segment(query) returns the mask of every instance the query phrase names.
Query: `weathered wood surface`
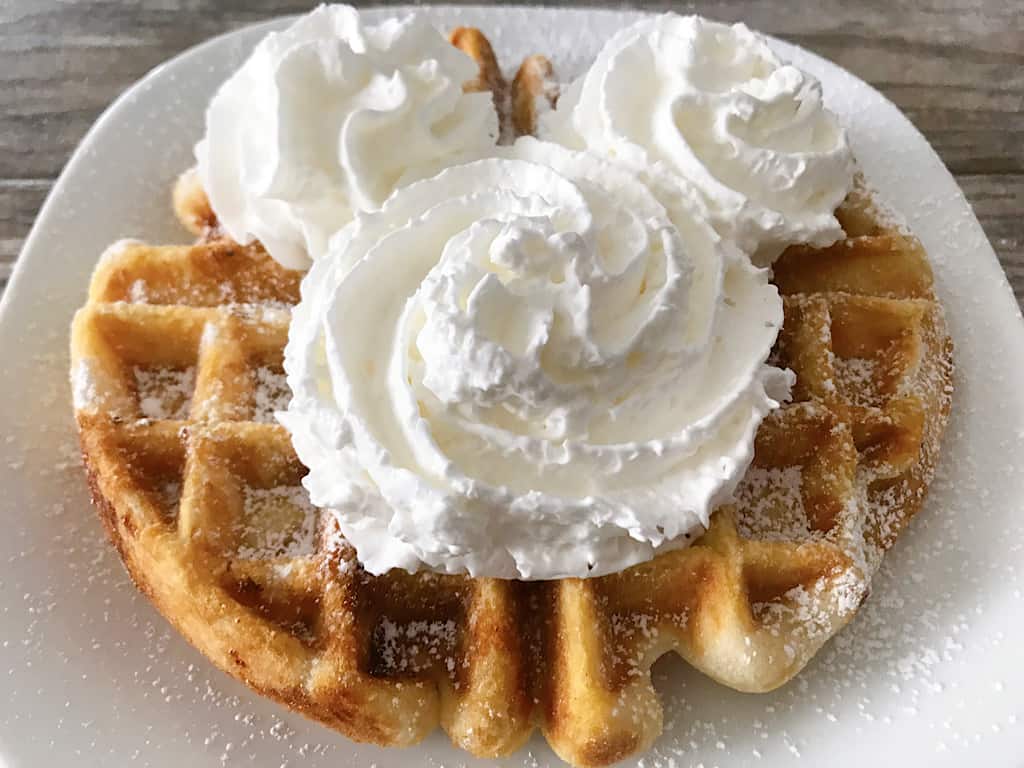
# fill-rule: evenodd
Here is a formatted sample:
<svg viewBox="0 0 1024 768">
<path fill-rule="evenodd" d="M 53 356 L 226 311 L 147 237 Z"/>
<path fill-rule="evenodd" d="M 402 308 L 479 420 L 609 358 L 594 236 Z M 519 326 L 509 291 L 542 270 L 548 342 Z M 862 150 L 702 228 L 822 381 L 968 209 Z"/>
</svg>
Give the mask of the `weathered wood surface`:
<svg viewBox="0 0 1024 768">
<path fill-rule="evenodd" d="M 776 0 L 722 0 L 706 3 L 639 3 L 645 7 L 697 11 L 722 20 L 739 20 L 823 54 L 879 88 L 906 112 L 937 150 L 964 189 L 1005 268 L 1020 301 L 1024 302 L 1024 10 L 1019 3 L 1002 0 L 928 0 L 912 3 L 871 0 L 860 3 L 831 0 L 810 4 Z M 0 4 L 0 291 L 45 195 L 79 140 L 103 108 L 146 71 L 182 50 L 213 35 L 276 15 L 310 9 L 312 0 L 7 0 Z M 620 2 L 589 1 L 584 5 L 622 6 Z"/>
</svg>

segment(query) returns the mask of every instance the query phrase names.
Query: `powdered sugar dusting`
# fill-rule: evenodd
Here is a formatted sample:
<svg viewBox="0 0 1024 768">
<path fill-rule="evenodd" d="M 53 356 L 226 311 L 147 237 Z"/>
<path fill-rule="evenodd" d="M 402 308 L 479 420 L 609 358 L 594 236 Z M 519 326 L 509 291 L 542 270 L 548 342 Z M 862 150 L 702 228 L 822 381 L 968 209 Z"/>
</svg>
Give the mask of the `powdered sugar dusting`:
<svg viewBox="0 0 1024 768">
<path fill-rule="evenodd" d="M 869 358 L 846 358 L 835 356 L 833 363 L 836 384 L 840 392 L 854 404 L 868 406 L 877 404 L 876 399 L 877 387 L 873 384 L 878 380 L 880 366 L 879 361 Z"/>
<path fill-rule="evenodd" d="M 93 361 L 86 359 L 81 359 L 72 371 L 71 382 L 73 407 L 78 410 L 88 410 L 96 407 L 101 403 L 96 379 L 92 371 Z"/>
<path fill-rule="evenodd" d="M 134 366 L 133 372 L 140 410 L 145 419 L 182 420 L 187 419 L 191 406 L 192 397 L 195 387 L 195 366 L 181 369 L 162 367 L 150 367 Z"/>
<path fill-rule="evenodd" d="M 771 468 L 753 467 L 749 469 L 737 491 L 737 527 L 739 534 L 747 538 L 766 540 L 802 540 L 814 536 L 804 506 L 802 492 L 802 467 L 793 466 L 784 468 Z"/>
<path fill-rule="evenodd" d="M 309 501 L 307 492 L 300 486 L 283 486 L 265 489 L 247 487 L 244 492 L 242 534 L 238 554 L 242 559 L 270 559 L 280 557 L 296 557 L 313 553 L 315 549 L 318 520 L 318 511 Z"/>
<path fill-rule="evenodd" d="M 752 604 L 754 616 L 773 634 L 790 640 L 794 644 L 786 646 L 788 655 L 795 654 L 794 646 L 816 637 L 825 637 L 835 630 L 834 623 L 837 615 L 846 616 L 858 608 L 866 593 L 867 585 L 860 573 L 852 569 L 846 569 L 820 579 L 809 586 L 799 585 L 786 592 L 780 600 Z"/>
<path fill-rule="evenodd" d="M 253 420 L 262 423 L 273 423 L 275 419 L 274 415 L 275 411 L 286 409 L 291 396 L 287 383 L 285 374 L 282 369 L 268 366 L 260 366 L 255 369 L 254 413 Z"/>
<path fill-rule="evenodd" d="M 457 626 L 453 620 L 433 621 L 421 620 L 399 623 L 387 617 L 382 617 L 374 630 L 372 642 L 374 659 L 371 663 L 383 673 L 393 674 L 422 672 L 442 665 L 448 673 L 454 672 L 455 666 L 454 648 L 457 637 Z"/>
<path fill-rule="evenodd" d="M 129 287 L 128 294 L 128 300 L 132 303 L 148 303 L 148 286 L 145 280 L 140 278 L 133 281 Z"/>
</svg>

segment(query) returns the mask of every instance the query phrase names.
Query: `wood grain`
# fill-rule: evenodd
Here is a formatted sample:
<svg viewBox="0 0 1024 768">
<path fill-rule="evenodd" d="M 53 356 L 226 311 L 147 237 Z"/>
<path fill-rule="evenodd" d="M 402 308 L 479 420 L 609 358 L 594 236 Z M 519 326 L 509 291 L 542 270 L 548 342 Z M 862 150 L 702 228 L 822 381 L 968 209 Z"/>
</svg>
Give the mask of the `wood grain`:
<svg viewBox="0 0 1024 768">
<path fill-rule="evenodd" d="M 1024 80 L 1024 16 L 1019 3 L 1000 0 L 929 0 L 913 3 L 871 0 L 859 3 L 825 0 L 811 6 L 786 0 L 719 0 L 705 3 L 642 3 L 643 8 L 695 11 L 727 21 L 738 20 L 796 43 L 831 59 L 880 89 L 909 115 L 957 177 L 1009 275 L 1019 301 L 1024 301 Z M 186 48 L 216 34 L 277 15 L 308 10 L 311 0 L 6 0 L 0 4 L 0 290 L 45 195 L 78 142 L 105 106 L 149 69 Z M 621 7 L 622 2 L 591 2 L 579 4 Z"/>
</svg>

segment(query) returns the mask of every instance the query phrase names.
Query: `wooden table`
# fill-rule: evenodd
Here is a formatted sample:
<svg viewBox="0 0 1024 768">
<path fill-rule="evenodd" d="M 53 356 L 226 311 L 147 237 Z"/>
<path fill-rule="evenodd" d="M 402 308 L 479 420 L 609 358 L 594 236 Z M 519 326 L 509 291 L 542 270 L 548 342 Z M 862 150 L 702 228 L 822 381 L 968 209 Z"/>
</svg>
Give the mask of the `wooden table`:
<svg viewBox="0 0 1024 768">
<path fill-rule="evenodd" d="M 820 53 L 873 84 L 903 109 L 934 146 L 963 188 L 1006 270 L 1019 301 L 1024 302 L 1024 44 L 1024 10 L 1017 0 L 927 0 L 915 2 L 825 0 L 811 4 L 777 0 L 722 0 L 706 3 L 636 3 L 645 7 L 695 11 L 722 20 L 739 20 Z M 99 114 L 117 95 L 155 65 L 212 35 L 279 14 L 309 10 L 313 0 L 4 0 L 0 6 L 0 291 L 45 196 L 81 137 Z M 624 3 L 592 0 L 581 5 L 620 6 Z"/>
</svg>

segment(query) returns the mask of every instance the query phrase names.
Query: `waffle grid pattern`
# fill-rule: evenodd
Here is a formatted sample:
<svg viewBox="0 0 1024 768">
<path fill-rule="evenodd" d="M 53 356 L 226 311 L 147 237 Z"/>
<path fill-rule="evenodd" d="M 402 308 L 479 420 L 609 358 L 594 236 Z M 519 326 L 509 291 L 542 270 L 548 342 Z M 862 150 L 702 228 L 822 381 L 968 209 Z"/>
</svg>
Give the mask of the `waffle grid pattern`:
<svg viewBox="0 0 1024 768">
<path fill-rule="evenodd" d="M 650 680 L 650 666 L 672 650 L 708 675 L 741 691 L 767 691 L 788 681 L 856 613 L 883 553 L 918 508 L 927 489 L 950 404 L 951 352 L 926 257 L 915 239 L 888 222 L 860 187 L 839 211 L 849 239 L 823 250 L 791 248 L 776 265 L 775 281 L 784 297 L 785 322 L 774 360 L 798 373 L 794 400 L 767 419 L 757 435 L 755 461 L 733 504 L 715 512 L 710 530 L 691 546 L 609 577 L 529 583 L 398 572 L 375 578 L 363 572 L 329 516 L 310 508 L 300 484 L 304 472 L 282 427 L 260 418 L 265 373 L 280 371 L 290 306 L 298 302 L 298 275 L 278 267 L 257 245 L 242 246 L 219 237 L 190 179 L 175 194 L 180 218 L 206 237 L 188 248 L 119 243 L 102 258 L 72 330 L 72 381 L 83 452 L 100 515 L 136 583 L 191 642 L 222 668 L 256 689 L 359 740 L 396 745 L 415 744 L 440 723 L 456 744 L 477 755 L 504 755 L 520 747 L 538 725 L 559 756 L 579 766 L 607 765 L 649 746 L 662 729 L 662 709 Z M 522 87 L 542 95 L 551 69 L 533 56 Z M 484 61 L 480 39 L 471 30 L 461 38 Z M 533 112 L 525 112 L 516 128 L 532 125 Z"/>
</svg>

